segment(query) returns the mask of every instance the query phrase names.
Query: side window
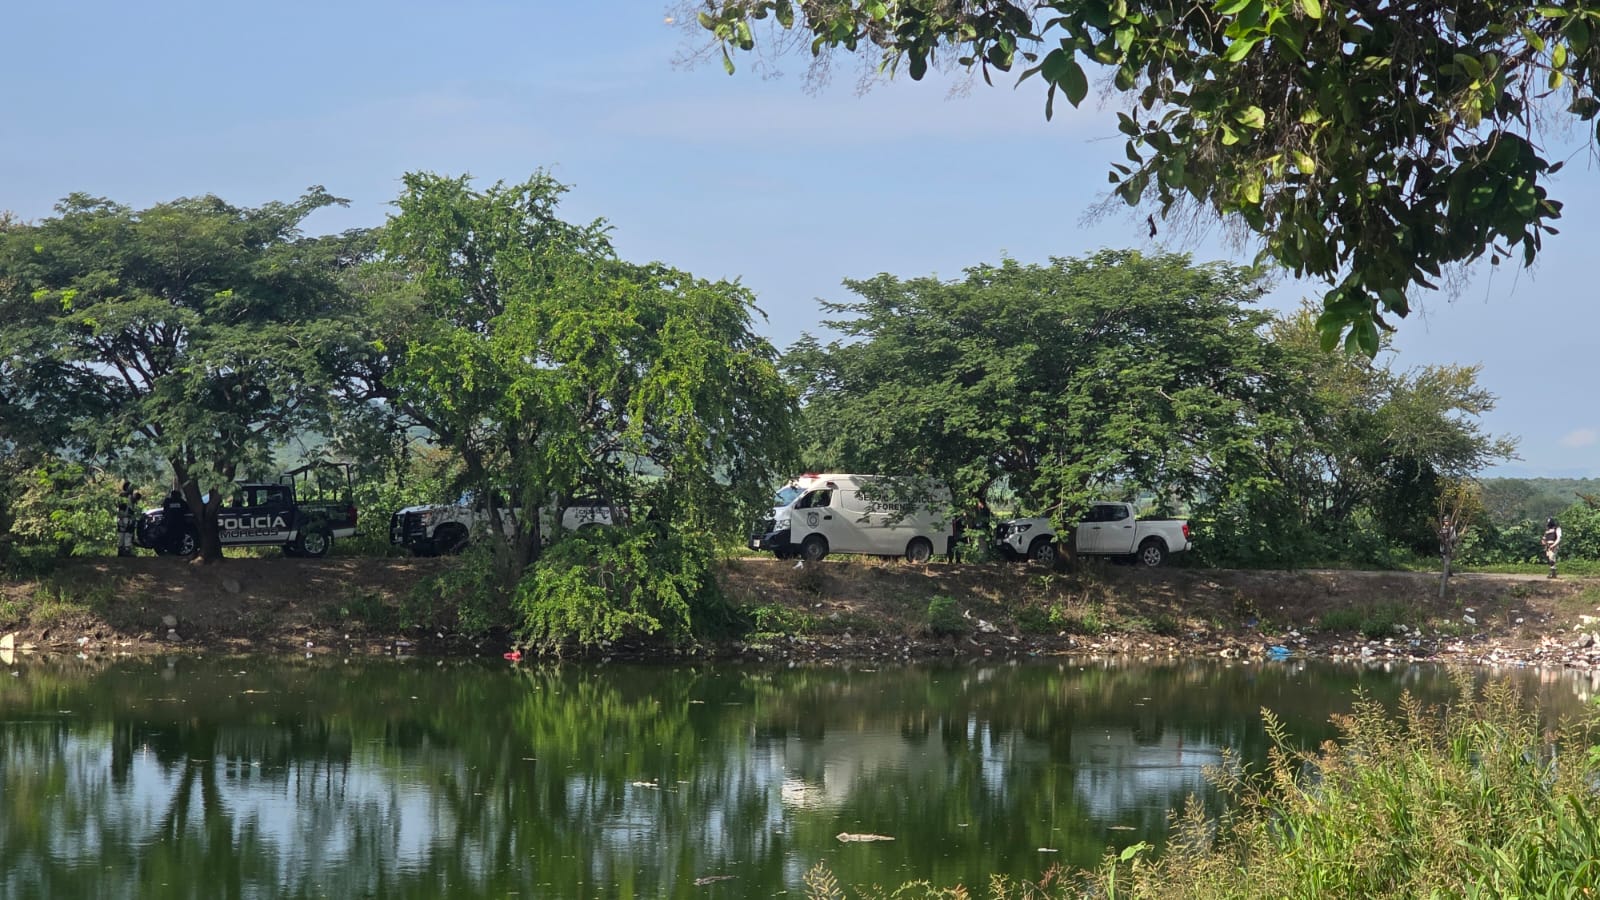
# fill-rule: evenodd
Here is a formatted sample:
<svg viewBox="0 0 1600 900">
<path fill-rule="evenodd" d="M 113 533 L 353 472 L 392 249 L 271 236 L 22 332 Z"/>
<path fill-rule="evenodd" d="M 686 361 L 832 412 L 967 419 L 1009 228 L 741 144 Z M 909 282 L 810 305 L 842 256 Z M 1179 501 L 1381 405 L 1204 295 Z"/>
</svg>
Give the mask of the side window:
<svg viewBox="0 0 1600 900">
<path fill-rule="evenodd" d="M 824 508 L 830 506 L 832 492 L 825 490 L 816 490 L 809 493 L 796 505 L 796 509 Z"/>
<path fill-rule="evenodd" d="M 1124 521 L 1128 516 L 1128 507 L 1121 505 L 1112 505 L 1108 504 L 1100 507 L 1103 515 L 1103 520 L 1109 522 Z"/>
</svg>

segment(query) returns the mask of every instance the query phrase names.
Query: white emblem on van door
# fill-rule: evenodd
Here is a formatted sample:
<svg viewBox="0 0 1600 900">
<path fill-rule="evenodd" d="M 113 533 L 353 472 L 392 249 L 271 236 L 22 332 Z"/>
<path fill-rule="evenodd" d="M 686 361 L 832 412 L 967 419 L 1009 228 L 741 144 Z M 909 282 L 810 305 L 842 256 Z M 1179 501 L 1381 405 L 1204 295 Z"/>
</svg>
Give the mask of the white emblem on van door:
<svg viewBox="0 0 1600 900">
<path fill-rule="evenodd" d="M 815 527 L 819 524 L 820 518 L 819 514 L 816 512 L 808 512 L 806 518 L 808 527 Z"/>
</svg>

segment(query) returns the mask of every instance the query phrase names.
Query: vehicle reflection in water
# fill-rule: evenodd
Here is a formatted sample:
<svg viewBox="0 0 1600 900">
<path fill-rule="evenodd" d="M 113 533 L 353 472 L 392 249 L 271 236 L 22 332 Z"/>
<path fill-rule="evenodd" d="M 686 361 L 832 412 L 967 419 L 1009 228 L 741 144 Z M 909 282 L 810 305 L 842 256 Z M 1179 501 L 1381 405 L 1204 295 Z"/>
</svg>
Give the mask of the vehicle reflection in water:
<svg viewBox="0 0 1600 900">
<path fill-rule="evenodd" d="M 993 872 L 1034 879 L 1053 863 L 1091 867 L 1108 849 L 1165 837 L 1168 815 L 1193 794 L 1214 811 L 1219 803 L 1203 772 L 1232 759 L 1258 765 L 1267 752 L 1259 710 L 1270 707 L 1307 746 L 1334 736 L 1329 716 L 1349 708 L 1357 688 L 1389 703 L 1405 688 L 1427 700 L 1453 695 L 1446 670 L 1413 666 L 1387 671 L 1294 663 L 1233 666 L 1195 662 L 1150 667 L 1087 663 L 960 668 L 508 667 L 433 661 L 352 663 L 255 659 L 126 661 L 108 665 L 23 658 L 0 690 L 0 897 L 438 896 L 763 896 L 802 891 L 805 871 L 824 861 L 845 884 L 896 884 L 914 878 L 978 886 Z M 1551 715 L 1575 711 L 1594 687 L 1586 675 L 1524 671 L 1491 676 L 1517 678 Z M 892 842 L 840 843 L 840 832 L 890 835 Z"/>
</svg>

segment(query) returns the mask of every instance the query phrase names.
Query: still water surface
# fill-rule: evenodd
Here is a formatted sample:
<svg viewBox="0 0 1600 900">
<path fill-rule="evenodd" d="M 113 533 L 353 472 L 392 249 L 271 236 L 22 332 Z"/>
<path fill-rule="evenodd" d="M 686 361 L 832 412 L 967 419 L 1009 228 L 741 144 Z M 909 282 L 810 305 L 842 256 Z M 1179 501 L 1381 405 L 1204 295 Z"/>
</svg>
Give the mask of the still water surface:
<svg viewBox="0 0 1600 900">
<path fill-rule="evenodd" d="M 993 871 L 1033 879 L 1053 863 L 1090 867 L 1108 849 L 1164 837 L 1168 813 L 1193 793 L 1216 807 L 1203 772 L 1232 748 L 1247 764 L 1265 757 L 1259 710 L 1268 706 L 1305 743 L 1333 737 L 1329 715 L 1349 709 L 1356 687 L 1388 702 L 1405 690 L 1439 700 L 1453 693 L 1445 670 L 1416 666 L 1388 672 L 1294 662 L 1231 666 L 1199 662 L 1154 666 L 1075 663 L 943 668 L 527 667 L 427 660 L 360 662 L 182 658 L 110 664 L 26 660 L 0 673 L 0 898 L 223 897 L 802 897 L 804 873 L 822 861 L 846 884 L 897 884 L 913 878 L 981 887 Z M 1492 676 L 1518 679 L 1552 713 L 1577 710 L 1590 684 L 1566 674 L 1521 671 Z M 893 836 L 893 842 L 839 842 L 840 832 Z"/>
</svg>

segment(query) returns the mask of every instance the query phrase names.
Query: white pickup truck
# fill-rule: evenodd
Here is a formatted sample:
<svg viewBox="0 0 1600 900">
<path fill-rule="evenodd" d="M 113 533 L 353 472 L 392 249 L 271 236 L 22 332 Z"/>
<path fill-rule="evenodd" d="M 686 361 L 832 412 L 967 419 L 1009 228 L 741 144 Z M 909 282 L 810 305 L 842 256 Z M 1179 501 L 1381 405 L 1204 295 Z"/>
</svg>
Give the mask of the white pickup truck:
<svg viewBox="0 0 1600 900">
<path fill-rule="evenodd" d="M 493 518 L 483 504 L 477 502 L 471 493 L 466 493 L 455 505 L 431 505 L 407 507 L 394 513 L 390 521 L 391 544 L 408 549 L 415 557 L 460 553 L 474 537 L 492 528 Z M 593 526 L 613 525 L 613 507 L 599 500 L 582 499 L 565 508 L 560 523 L 563 529 L 573 531 Z M 551 538 L 552 509 L 541 513 L 541 530 L 547 543 Z M 514 518 L 513 511 L 496 496 L 496 505 L 501 508 L 503 525 L 509 529 Z"/>
<path fill-rule="evenodd" d="M 1086 516 L 1076 527 L 1074 548 L 1078 555 L 1127 556 L 1146 566 L 1160 566 L 1173 554 L 1191 549 L 1189 524 L 1184 519 L 1138 519 L 1133 504 L 1122 502 L 1098 502 L 1091 505 Z M 1001 555 L 1010 559 L 1031 559 L 1049 564 L 1055 561 L 1057 536 L 1050 519 L 1041 517 L 1011 519 L 1001 523 L 995 535 Z"/>
</svg>

